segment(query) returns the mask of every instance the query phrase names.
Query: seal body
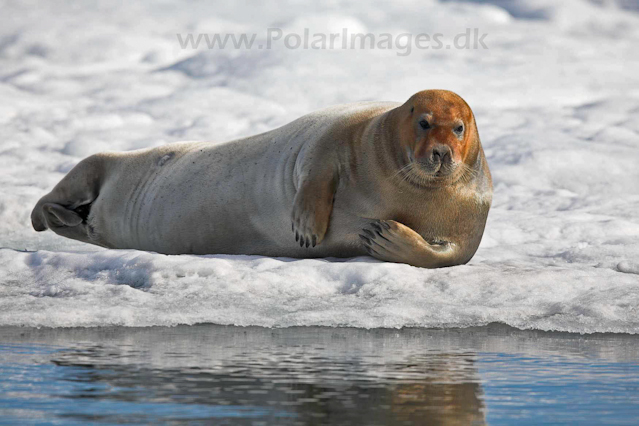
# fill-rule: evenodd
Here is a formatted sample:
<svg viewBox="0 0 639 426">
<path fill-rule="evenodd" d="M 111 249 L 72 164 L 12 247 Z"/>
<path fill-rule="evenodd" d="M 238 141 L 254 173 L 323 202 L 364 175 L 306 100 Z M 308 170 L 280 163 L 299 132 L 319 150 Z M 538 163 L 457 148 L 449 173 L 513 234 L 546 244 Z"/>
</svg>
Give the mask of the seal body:
<svg viewBox="0 0 639 426">
<path fill-rule="evenodd" d="M 169 254 L 246 254 L 294 257 L 348 257 L 370 254 L 381 259 L 430 267 L 468 262 L 479 245 L 487 216 L 492 190 L 488 168 L 477 137 L 475 157 L 459 177 L 440 185 L 430 184 L 418 175 L 408 175 L 407 164 L 416 164 L 421 148 L 411 148 L 400 130 L 404 126 L 399 115 L 408 111 L 406 104 L 372 102 L 337 106 L 307 115 L 273 131 L 227 143 L 185 142 L 132 152 L 96 154 L 82 161 L 48 194 L 39 201 L 32 213 L 33 227 L 39 231 L 49 228 L 60 235 L 109 248 L 130 248 Z"/>
</svg>

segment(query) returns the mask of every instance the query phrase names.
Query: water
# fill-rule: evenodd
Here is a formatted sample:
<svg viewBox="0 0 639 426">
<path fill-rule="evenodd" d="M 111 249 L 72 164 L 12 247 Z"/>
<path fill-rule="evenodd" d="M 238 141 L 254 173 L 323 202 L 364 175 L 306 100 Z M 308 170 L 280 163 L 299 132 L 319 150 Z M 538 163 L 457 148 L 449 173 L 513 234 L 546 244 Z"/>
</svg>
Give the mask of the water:
<svg viewBox="0 0 639 426">
<path fill-rule="evenodd" d="M 433 330 L 424 329 L 372 330 L 311 327 L 276 329 L 204 325 L 179 327 L 66 329 L 0 328 L 0 424 L 206 424 L 227 425 L 362 424 L 368 425 L 509 424 L 636 424 L 639 419 L 639 337 L 609 334 L 587 335 L 516 330 L 499 324 L 480 328 Z"/>
</svg>

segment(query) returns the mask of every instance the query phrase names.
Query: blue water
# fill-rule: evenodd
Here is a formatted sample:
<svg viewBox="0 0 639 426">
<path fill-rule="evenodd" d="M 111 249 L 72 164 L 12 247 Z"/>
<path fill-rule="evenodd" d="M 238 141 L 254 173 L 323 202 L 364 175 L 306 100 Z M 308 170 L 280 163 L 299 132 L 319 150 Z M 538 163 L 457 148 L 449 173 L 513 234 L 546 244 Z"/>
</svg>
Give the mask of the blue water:
<svg viewBox="0 0 639 426">
<path fill-rule="evenodd" d="M 626 335 L 604 335 L 582 336 L 563 333 L 524 332 L 498 325 L 464 330 L 369 330 L 317 328 L 266 329 L 210 326 L 166 328 L 42 329 L 0 328 L 0 424 L 196 424 L 237 425 L 349 424 L 384 425 L 490 424 L 497 425 L 580 424 L 639 424 L 639 338 Z"/>
<path fill-rule="evenodd" d="M 639 362 L 609 362 L 585 358 L 575 360 L 556 355 L 545 357 L 532 357 L 514 354 L 497 354 L 481 354 L 477 364 L 482 383 L 484 404 L 488 407 L 487 419 L 490 424 L 511 424 L 516 418 L 518 425 L 553 424 L 616 424 L 635 425 L 639 424 Z"/>
</svg>

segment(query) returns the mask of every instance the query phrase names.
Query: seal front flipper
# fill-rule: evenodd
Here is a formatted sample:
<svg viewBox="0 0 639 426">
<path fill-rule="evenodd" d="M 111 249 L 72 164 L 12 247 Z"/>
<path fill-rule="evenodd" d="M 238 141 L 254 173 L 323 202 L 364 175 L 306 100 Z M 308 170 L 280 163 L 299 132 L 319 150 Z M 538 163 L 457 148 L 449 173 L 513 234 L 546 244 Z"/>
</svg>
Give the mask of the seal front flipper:
<svg viewBox="0 0 639 426">
<path fill-rule="evenodd" d="M 328 228 L 330 216 L 332 212 L 334 196 L 337 185 L 337 174 L 329 171 L 322 174 L 307 176 L 298 189 L 294 199 L 292 214 L 292 230 L 295 235 L 295 240 L 302 246 L 308 247 L 310 246 L 314 247 L 322 242 L 324 238 Z"/>
<path fill-rule="evenodd" d="M 367 227 L 363 229 L 360 238 L 366 251 L 372 256 L 380 260 L 398 263 L 404 263 L 419 267 L 430 268 L 449 266 L 459 263 L 459 248 L 455 243 L 443 241 L 436 244 L 427 242 L 421 235 L 407 226 L 393 220 L 378 220 L 370 223 Z"/>
</svg>

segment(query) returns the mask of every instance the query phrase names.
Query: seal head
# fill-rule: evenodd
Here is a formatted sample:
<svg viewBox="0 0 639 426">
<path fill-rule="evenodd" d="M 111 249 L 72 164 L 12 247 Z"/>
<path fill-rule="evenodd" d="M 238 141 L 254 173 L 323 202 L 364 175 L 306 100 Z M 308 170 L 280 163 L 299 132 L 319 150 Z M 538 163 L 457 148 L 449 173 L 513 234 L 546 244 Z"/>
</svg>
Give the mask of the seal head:
<svg viewBox="0 0 639 426">
<path fill-rule="evenodd" d="M 417 93 L 395 111 L 398 122 L 397 130 L 400 148 L 399 153 L 400 170 L 407 181 L 418 186 L 436 186 L 449 185 L 468 175 L 477 158 L 479 144 L 474 116 L 471 109 L 461 97 L 452 92 L 444 90 L 428 90 Z"/>
</svg>

